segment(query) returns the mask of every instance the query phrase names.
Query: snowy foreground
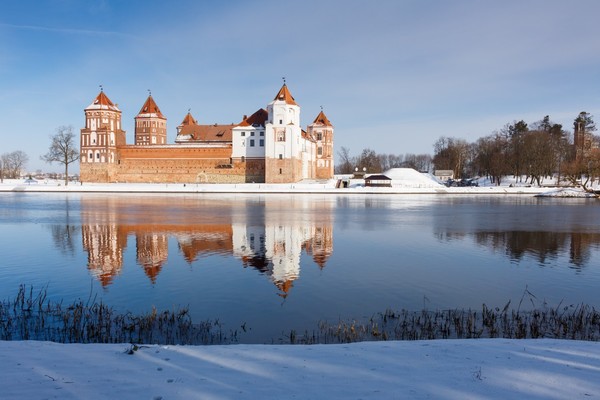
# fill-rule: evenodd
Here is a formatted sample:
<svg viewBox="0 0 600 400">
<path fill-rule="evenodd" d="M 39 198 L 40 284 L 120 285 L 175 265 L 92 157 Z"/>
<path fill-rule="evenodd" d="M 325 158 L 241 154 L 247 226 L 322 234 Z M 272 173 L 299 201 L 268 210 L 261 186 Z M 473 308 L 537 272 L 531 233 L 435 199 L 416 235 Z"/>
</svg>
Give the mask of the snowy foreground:
<svg viewBox="0 0 600 400">
<path fill-rule="evenodd" d="M 479 339 L 390 342 L 369 342 L 334 345 L 310 345 L 143 346 L 128 355 L 131 345 L 63 344 L 28 341 L 0 342 L 0 374 L 2 382 L 1 399 L 256 399 L 554 399 L 580 399 L 600 398 L 600 343 L 547 339 L 529 340 Z"/>
</svg>

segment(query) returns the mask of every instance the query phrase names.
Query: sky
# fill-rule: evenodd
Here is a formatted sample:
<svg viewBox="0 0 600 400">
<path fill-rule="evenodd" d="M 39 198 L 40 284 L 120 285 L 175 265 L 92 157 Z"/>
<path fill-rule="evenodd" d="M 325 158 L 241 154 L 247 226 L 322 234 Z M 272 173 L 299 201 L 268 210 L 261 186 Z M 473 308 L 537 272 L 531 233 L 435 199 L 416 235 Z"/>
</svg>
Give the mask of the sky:
<svg viewBox="0 0 600 400">
<path fill-rule="evenodd" d="M 472 142 L 522 118 L 530 124 L 546 116 L 570 130 L 577 114 L 585 110 L 600 119 L 600 23 L 600 2 L 593 0 L 504 0 L 381 0 L 374 2 L 354 0 L 311 0 L 292 2 L 272 0 L 240 1 L 148 0 L 138 1 L 21 0 L 2 1 L 0 19 L 0 154 L 21 149 L 29 155 L 28 170 L 62 171 L 61 165 L 49 165 L 40 160 L 58 126 L 72 126 L 78 138 L 84 123 L 84 110 L 102 89 L 121 110 L 128 143 L 133 143 L 133 121 L 150 92 L 167 119 L 169 143 L 174 143 L 176 128 L 189 110 L 200 124 L 235 123 L 271 102 L 285 80 L 301 109 L 301 121 L 304 128 L 323 110 L 335 128 L 335 153 L 343 146 L 356 156 L 367 147 L 379 153 L 407 154 L 433 154 L 433 145 L 441 136 L 461 138 Z"/>
</svg>

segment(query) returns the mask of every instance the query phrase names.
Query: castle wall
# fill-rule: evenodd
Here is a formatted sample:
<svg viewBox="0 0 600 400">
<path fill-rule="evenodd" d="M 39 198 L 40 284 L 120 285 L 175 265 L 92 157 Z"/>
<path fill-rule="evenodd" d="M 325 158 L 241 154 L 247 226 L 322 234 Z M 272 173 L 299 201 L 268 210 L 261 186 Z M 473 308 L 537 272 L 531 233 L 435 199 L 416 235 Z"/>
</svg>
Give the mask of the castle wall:
<svg viewBox="0 0 600 400">
<path fill-rule="evenodd" d="M 117 148 L 117 159 L 115 164 L 87 163 L 82 163 L 80 172 L 81 182 L 89 182 L 110 183 L 114 182 L 141 183 L 229 183 L 264 182 L 264 160 L 231 160 L 231 147 L 185 147 L 177 145 L 166 146 L 123 146 Z"/>
<path fill-rule="evenodd" d="M 265 158 L 265 183 L 292 183 L 300 181 L 302 178 L 302 160 L 295 158 L 285 158 L 281 159 L 277 158 Z"/>
</svg>

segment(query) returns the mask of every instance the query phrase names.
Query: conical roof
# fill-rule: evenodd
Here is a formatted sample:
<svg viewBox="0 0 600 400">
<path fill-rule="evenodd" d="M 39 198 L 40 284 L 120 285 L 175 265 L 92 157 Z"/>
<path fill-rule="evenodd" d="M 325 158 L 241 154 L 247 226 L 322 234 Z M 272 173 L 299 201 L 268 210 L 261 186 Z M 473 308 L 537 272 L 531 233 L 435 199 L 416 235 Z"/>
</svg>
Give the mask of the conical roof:
<svg viewBox="0 0 600 400">
<path fill-rule="evenodd" d="M 107 109 L 112 111 L 116 111 L 120 112 L 117 106 L 107 97 L 102 90 L 94 100 L 85 110 L 102 109 L 106 110 Z"/>
<path fill-rule="evenodd" d="M 162 119 L 166 119 L 150 94 L 147 99 L 137 116 L 138 117 L 157 117 Z"/>
<path fill-rule="evenodd" d="M 287 103 L 285 104 L 293 105 L 297 105 L 286 84 L 284 83 L 282 87 L 277 94 L 274 99 L 274 101 L 284 101 Z"/>
<path fill-rule="evenodd" d="M 332 126 L 332 125 L 322 110 L 321 111 L 318 115 L 313 122 L 313 124 L 316 124 L 328 126 Z"/>
<path fill-rule="evenodd" d="M 181 124 L 181 126 L 197 125 L 197 122 L 191 114 L 189 111 L 184 118 Z"/>
</svg>

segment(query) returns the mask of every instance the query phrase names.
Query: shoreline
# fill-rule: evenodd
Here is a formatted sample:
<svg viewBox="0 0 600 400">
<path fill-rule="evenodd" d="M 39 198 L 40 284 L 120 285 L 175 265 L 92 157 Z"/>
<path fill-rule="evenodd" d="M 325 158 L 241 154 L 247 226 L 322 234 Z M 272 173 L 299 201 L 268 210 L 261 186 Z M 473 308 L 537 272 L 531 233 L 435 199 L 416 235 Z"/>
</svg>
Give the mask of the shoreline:
<svg viewBox="0 0 600 400">
<path fill-rule="evenodd" d="M 264 184 L 245 183 L 241 184 L 224 184 L 142 183 L 110 183 L 106 184 L 88 183 L 79 184 L 73 183 L 66 186 L 58 182 L 29 184 L 21 182 L 5 182 L 0 184 L 0 192 L 25 193 L 144 193 L 152 194 L 161 193 L 196 194 L 229 194 L 233 193 L 246 194 L 315 194 L 354 195 L 367 194 L 371 195 L 392 194 L 434 194 L 445 195 L 449 194 L 470 195 L 534 195 L 543 193 L 555 189 L 551 187 L 503 186 L 459 187 L 432 186 L 428 187 L 423 186 L 377 187 L 367 187 L 356 185 L 349 188 L 335 188 L 335 181 L 324 183 Z"/>
</svg>

